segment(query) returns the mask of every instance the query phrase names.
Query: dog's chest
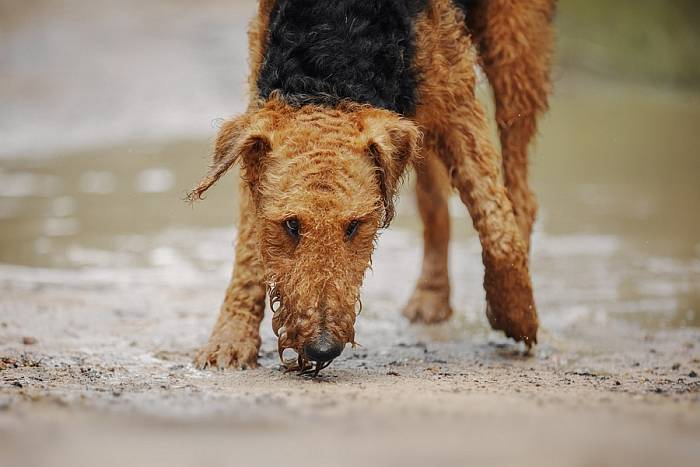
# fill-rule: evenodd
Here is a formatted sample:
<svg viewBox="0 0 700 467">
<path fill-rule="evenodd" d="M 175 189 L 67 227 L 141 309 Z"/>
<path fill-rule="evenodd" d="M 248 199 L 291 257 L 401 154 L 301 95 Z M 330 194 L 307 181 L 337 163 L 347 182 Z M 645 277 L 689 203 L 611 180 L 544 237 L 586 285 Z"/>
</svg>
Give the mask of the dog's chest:
<svg viewBox="0 0 700 467">
<path fill-rule="evenodd" d="M 292 105 L 312 104 L 334 106 L 344 99 L 391 110 L 404 115 L 411 115 L 416 110 L 418 74 L 413 66 L 415 44 L 414 27 L 415 18 L 425 6 L 425 0 L 279 0 L 271 12 L 265 56 L 257 81 L 260 97 L 266 99 L 276 90 Z"/>
</svg>

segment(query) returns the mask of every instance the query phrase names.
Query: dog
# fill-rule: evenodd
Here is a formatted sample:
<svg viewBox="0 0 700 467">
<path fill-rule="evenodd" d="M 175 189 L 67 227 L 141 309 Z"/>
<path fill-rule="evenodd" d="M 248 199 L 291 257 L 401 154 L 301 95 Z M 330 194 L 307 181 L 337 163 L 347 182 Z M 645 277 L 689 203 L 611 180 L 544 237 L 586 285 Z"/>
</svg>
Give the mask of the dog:
<svg viewBox="0 0 700 467">
<path fill-rule="evenodd" d="M 245 113 L 224 123 L 218 135 L 209 172 L 189 194 L 189 200 L 198 200 L 234 164 L 241 164 L 241 209 L 233 275 L 209 342 L 194 357 L 198 368 L 255 368 L 261 342 L 259 330 L 268 294 L 280 357 L 287 368 L 316 373 L 340 355 L 347 344 L 355 345 L 354 329 L 361 287 L 380 230 L 389 226 L 400 181 L 411 167 L 415 170 L 418 206 L 424 227 L 424 253 L 421 276 L 403 313 L 411 322 L 438 323 L 452 315 L 447 261 L 449 236 L 448 195 L 454 188 L 467 208 L 480 240 L 485 271 L 486 314 L 491 326 L 529 348 L 537 342 L 538 320 L 528 266 L 529 242 L 538 204 L 528 184 L 528 145 L 536 132 L 538 117 L 548 109 L 555 0 L 260 0 L 257 15 L 249 28 L 251 100 Z M 489 139 L 485 111 L 475 97 L 476 65 L 481 65 L 493 90 L 502 157 Z M 298 358 L 284 360 L 284 350 L 293 348 Z"/>
</svg>

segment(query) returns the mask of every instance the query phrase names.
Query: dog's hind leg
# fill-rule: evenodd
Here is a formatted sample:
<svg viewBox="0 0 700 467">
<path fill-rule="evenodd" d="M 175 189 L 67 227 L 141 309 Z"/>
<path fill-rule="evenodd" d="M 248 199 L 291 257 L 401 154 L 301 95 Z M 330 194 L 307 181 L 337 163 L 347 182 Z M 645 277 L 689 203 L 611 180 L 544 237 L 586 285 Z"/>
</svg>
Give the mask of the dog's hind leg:
<svg viewBox="0 0 700 467">
<path fill-rule="evenodd" d="M 257 357 L 261 342 L 259 330 L 264 313 L 266 292 L 254 223 L 255 217 L 249 188 L 247 182 L 241 182 L 240 190 L 241 202 L 238 240 L 236 246 L 234 271 L 217 320 L 208 343 L 196 353 L 195 363 L 199 368 L 214 367 L 221 369 L 231 367 L 241 369 L 257 367 Z"/>
<path fill-rule="evenodd" d="M 554 0 L 530 0 L 525 2 L 508 0 L 491 0 L 476 3 L 476 9 L 467 12 L 467 22 L 474 36 L 484 70 L 493 89 L 496 107 L 496 119 L 498 124 L 503 157 L 504 179 L 517 221 L 524 240 L 528 246 L 537 209 L 537 203 L 528 181 L 528 146 L 537 130 L 537 119 L 548 107 L 548 95 L 550 91 L 550 73 L 553 39 L 552 17 L 554 13 Z"/>
<path fill-rule="evenodd" d="M 418 208 L 423 225 L 423 239 L 424 247 L 421 273 L 412 296 L 402 312 L 412 322 L 435 323 L 448 319 L 452 313 L 449 300 L 450 288 L 448 273 L 448 247 L 450 235 L 450 224 L 447 200 L 449 196 L 450 186 L 446 170 L 436 154 L 434 142 L 427 136 L 424 141 L 423 160 L 416 168 L 416 192 Z"/>
</svg>

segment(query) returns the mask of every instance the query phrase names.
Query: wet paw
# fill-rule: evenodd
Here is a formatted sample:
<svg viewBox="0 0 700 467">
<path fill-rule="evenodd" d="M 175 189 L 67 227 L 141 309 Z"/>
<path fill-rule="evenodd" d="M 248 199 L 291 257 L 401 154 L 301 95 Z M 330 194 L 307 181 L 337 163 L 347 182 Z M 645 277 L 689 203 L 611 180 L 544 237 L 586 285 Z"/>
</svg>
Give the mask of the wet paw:
<svg viewBox="0 0 700 467">
<path fill-rule="evenodd" d="M 484 259 L 486 272 L 484 282 L 486 293 L 487 308 L 486 315 L 493 329 L 503 331 L 507 336 L 515 340 L 524 342 L 528 349 L 537 343 L 538 320 L 527 263 L 525 254 L 517 255 L 512 259 L 504 258 L 496 259 L 484 254 Z"/>
<path fill-rule="evenodd" d="M 404 308 L 402 314 L 413 323 L 418 323 L 433 324 L 442 322 L 450 318 L 452 314 L 452 310 L 449 301 L 449 289 L 433 289 L 421 288 L 419 285 L 414 292 L 412 297 Z"/>
<path fill-rule="evenodd" d="M 487 303 L 486 314 L 490 324 L 493 329 L 503 331 L 507 337 L 514 339 L 517 342 L 523 341 L 529 350 L 537 342 L 538 318 L 535 310 L 532 306 L 522 310 L 513 310 L 511 307 L 511 313 L 500 311 L 496 313 L 492 309 Z"/>
<path fill-rule="evenodd" d="M 215 331 L 206 345 L 198 350 L 195 359 L 195 365 L 201 369 L 211 368 L 222 369 L 232 368 L 233 369 L 248 369 L 257 367 L 257 359 L 260 342 L 260 337 L 251 336 L 249 332 L 235 328 L 233 329 L 223 329 Z"/>
</svg>

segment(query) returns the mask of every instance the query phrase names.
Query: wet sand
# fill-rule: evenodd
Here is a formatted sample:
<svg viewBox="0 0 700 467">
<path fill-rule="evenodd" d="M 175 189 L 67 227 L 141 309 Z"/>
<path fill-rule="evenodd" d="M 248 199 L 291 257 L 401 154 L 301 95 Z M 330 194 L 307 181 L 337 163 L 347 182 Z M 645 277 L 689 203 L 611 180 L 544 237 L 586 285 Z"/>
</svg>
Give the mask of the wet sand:
<svg viewBox="0 0 700 467">
<path fill-rule="evenodd" d="M 403 465 L 490 463 L 532 465 L 696 465 L 700 419 L 699 401 L 700 333 L 694 328 L 650 330 L 579 311 L 557 319 L 550 315 L 562 310 L 542 309 L 544 325 L 539 345 L 531 356 L 523 355 L 520 347 L 488 331 L 481 311 L 477 272 L 458 285 L 470 289 L 472 305 L 456 301 L 457 315 L 450 323 L 435 327 L 409 326 L 398 318 L 399 289 L 393 281 L 412 258 L 402 258 L 392 266 L 395 249 L 412 242 L 398 233 L 388 233 L 376 260 L 377 268 L 365 294 L 367 306 L 357 328 L 362 347 L 350 349 L 315 380 L 280 371 L 269 321 L 264 322 L 261 368 L 242 372 L 198 371 L 190 365 L 194 348 L 206 339 L 226 277 L 224 271 L 172 266 L 63 270 L 4 265 L 0 270 L 1 295 L 0 450 L 7 465 L 95 465 L 119 465 L 139 459 L 141 465 L 226 465 L 230 462 L 303 465 L 310 458 L 344 465 L 372 464 Z M 226 229 L 205 234 L 206 243 L 226 244 Z M 476 263 L 479 254 L 475 247 L 456 251 Z M 417 256 L 407 248 L 406 256 Z"/>
<path fill-rule="evenodd" d="M 147 136 L 131 128 L 108 131 L 118 142 L 84 129 L 91 138 L 61 139 L 54 127 L 38 142 L 13 131 L 26 125 L 21 114 L 3 115 L 0 134 L 15 134 L 12 151 L 3 153 L 0 171 L 0 462 L 4 465 L 156 465 L 305 464 L 310 460 L 341 465 L 696 465 L 700 454 L 700 189 L 699 183 L 700 95 L 604 82 L 566 74 L 557 76 L 557 90 L 533 152 L 533 181 L 542 206 L 533 244 L 532 272 L 542 326 L 538 345 L 531 354 L 489 329 L 484 314 L 480 249 L 463 206 L 454 198 L 451 260 L 454 318 L 439 326 L 411 326 L 399 316 L 420 269 L 421 238 L 410 181 L 406 185 L 394 226 L 383 234 L 363 291 L 364 308 L 357 325 L 358 349 L 349 349 L 315 380 L 281 372 L 268 316 L 262 326 L 261 368 L 242 372 L 197 371 L 191 363 L 195 349 L 206 341 L 229 277 L 235 236 L 235 177 L 230 175 L 193 209 L 181 202 L 184 193 L 205 169 L 211 136 L 189 121 L 226 115 L 218 108 L 185 117 L 176 125 L 164 124 Z M 237 88 L 215 87 L 203 100 L 240 102 Z M 139 127 L 138 108 L 125 105 L 115 120 Z M 65 128 L 87 122 L 56 110 Z M 219 33 L 224 23 L 214 14 L 199 17 Z M 223 42 L 207 60 L 232 46 Z M 110 47 L 107 39 L 93 47 Z"/>
</svg>

